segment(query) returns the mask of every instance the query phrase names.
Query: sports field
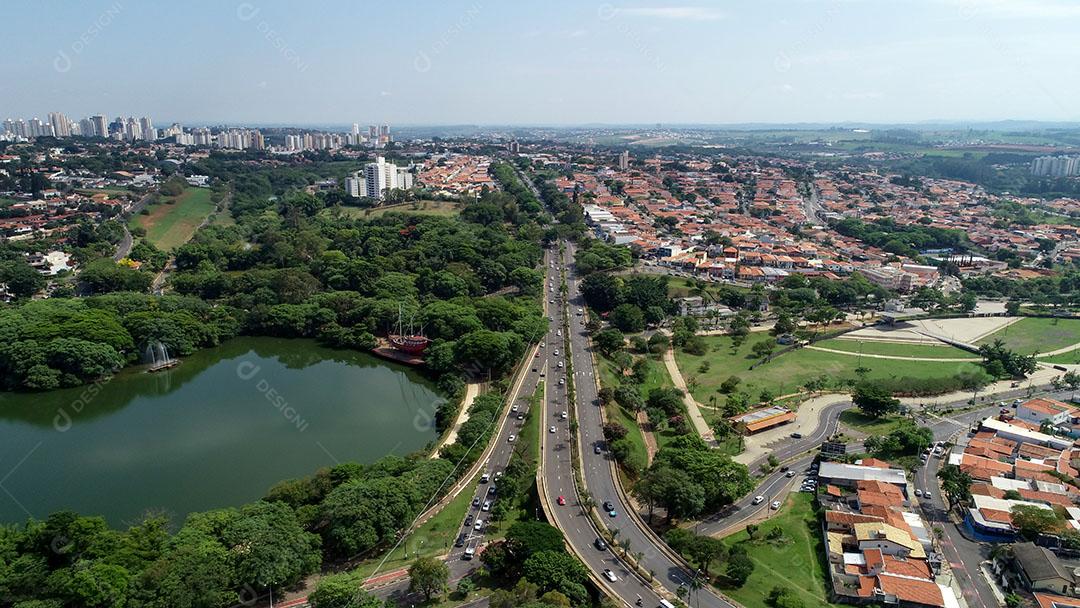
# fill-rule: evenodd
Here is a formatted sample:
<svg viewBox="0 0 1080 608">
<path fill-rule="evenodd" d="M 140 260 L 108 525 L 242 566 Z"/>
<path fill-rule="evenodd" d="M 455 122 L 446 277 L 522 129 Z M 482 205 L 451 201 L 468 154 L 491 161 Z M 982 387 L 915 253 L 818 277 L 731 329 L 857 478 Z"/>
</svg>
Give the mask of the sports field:
<svg viewBox="0 0 1080 608">
<path fill-rule="evenodd" d="M 872 341 L 864 341 L 838 338 L 813 343 L 817 347 L 843 351 L 857 354 L 861 352 L 865 354 L 919 358 L 955 358 L 979 360 L 978 356 L 958 348 L 939 343 L 941 345 Z"/>
<path fill-rule="evenodd" d="M 734 375 L 741 379 L 737 389 L 755 399 L 766 389 L 775 396 L 799 392 L 807 381 L 824 379 L 833 387 L 843 380 L 855 381 L 860 377 L 854 372 L 859 363 L 858 357 L 845 354 L 833 353 L 801 348 L 777 356 L 770 362 L 750 368 L 761 360 L 752 354 L 753 344 L 763 340 L 772 340 L 772 336 L 752 334 L 741 346 L 733 350 L 731 336 L 709 336 L 704 338 L 709 349 L 704 356 L 691 355 L 679 349 L 676 354 L 678 364 L 694 396 L 700 403 L 709 404 L 711 396 L 719 400 L 724 397 L 717 390 L 724 381 Z M 864 358 L 862 362 L 866 380 L 913 379 L 948 379 L 962 372 L 981 373 L 983 368 L 976 362 L 951 362 Z M 710 362 L 707 371 L 699 372 L 703 360 Z"/>
<path fill-rule="evenodd" d="M 1001 339 L 1009 349 L 1024 354 L 1046 353 L 1080 343 L 1080 319 L 1044 318 L 1026 317 L 979 340 L 978 345 L 991 343 L 996 339 Z"/>
<path fill-rule="evenodd" d="M 148 215 L 138 214 L 131 219 L 131 225 L 146 229 L 146 240 L 163 250 L 168 251 L 186 243 L 193 235 L 201 223 L 213 212 L 215 205 L 210 198 L 210 189 L 189 187 L 183 193 L 171 200 L 167 198 L 149 208 Z"/>
</svg>

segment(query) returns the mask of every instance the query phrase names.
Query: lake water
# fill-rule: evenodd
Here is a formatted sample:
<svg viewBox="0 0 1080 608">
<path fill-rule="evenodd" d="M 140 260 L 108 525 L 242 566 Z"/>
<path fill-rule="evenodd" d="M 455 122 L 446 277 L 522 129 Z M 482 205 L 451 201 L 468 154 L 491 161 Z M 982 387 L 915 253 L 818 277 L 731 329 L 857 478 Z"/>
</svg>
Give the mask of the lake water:
<svg viewBox="0 0 1080 608">
<path fill-rule="evenodd" d="M 239 338 L 188 357 L 176 368 L 152 374 L 131 368 L 98 385 L 40 393 L 0 393 L 0 522 L 15 522 L 65 509 L 105 516 L 113 526 L 125 526 L 149 510 L 167 512 L 178 525 L 187 513 L 240 504 L 258 499 L 277 481 L 312 474 L 317 468 L 347 461 L 370 462 L 389 454 L 403 455 L 423 448 L 437 437 L 432 422 L 434 409 L 445 400 L 416 372 L 363 353 L 325 348 L 310 340 Z"/>
</svg>

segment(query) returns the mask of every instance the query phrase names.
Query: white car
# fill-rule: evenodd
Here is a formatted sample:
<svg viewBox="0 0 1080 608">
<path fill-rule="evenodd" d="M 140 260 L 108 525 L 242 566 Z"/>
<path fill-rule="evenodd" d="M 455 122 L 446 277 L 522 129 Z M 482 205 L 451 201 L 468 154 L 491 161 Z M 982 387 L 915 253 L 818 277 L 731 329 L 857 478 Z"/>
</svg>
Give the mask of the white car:
<svg viewBox="0 0 1080 608">
<path fill-rule="evenodd" d="M 765 500 L 764 496 L 758 495 L 753 499 L 752 504 L 755 505 L 761 504 Z"/>
<path fill-rule="evenodd" d="M 549 433 L 555 433 L 556 431 L 556 427 L 554 426 L 550 426 L 549 429 Z"/>
<path fill-rule="evenodd" d="M 511 411 L 514 412 L 518 412 L 519 410 L 519 405 L 516 404 L 512 406 Z"/>
<path fill-rule="evenodd" d="M 563 411 L 560 416 L 562 420 L 564 420 L 568 419 L 568 413 L 567 411 Z"/>
<path fill-rule="evenodd" d="M 565 384 L 565 380 L 564 378 L 560 378 L 559 381 L 559 385 L 563 385 Z"/>
<path fill-rule="evenodd" d="M 477 519 L 474 524 L 473 527 L 474 530 L 479 531 L 482 529 L 484 523 L 482 519 Z"/>
<path fill-rule="evenodd" d="M 508 436 L 508 442 L 514 442 L 516 439 L 516 435 L 512 434 Z"/>
<path fill-rule="evenodd" d="M 606 579 L 610 582 L 614 583 L 618 580 L 615 574 L 609 569 L 604 569 L 603 574 Z"/>
<path fill-rule="evenodd" d="M 916 489 L 915 492 L 914 491 L 916 497 L 922 497 L 923 495 L 923 493 L 921 489 Z"/>
<path fill-rule="evenodd" d="M 558 361 L 557 366 L 559 368 L 563 368 L 564 366 L 563 361 L 559 360 L 561 361 Z"/>
<path fill-rule="evenodd" d="M 556 349 L 554 349 L 553 354 L 554 356 L 558 356 L 559 355 L 559 351 L 556 347 Z"/>
<path fill-rule="evenodd" d="M 771 504 L 771 509 L 775 510 L 779 509 L 781 505 L 780 501 L 773 501 Z"/>
<path fill-rule="evenodd" d="M 489 501 L 484 501 L 481 511 L 487 512 L 490 511 L 491 506 L 491 502 Z"/>
</svg>

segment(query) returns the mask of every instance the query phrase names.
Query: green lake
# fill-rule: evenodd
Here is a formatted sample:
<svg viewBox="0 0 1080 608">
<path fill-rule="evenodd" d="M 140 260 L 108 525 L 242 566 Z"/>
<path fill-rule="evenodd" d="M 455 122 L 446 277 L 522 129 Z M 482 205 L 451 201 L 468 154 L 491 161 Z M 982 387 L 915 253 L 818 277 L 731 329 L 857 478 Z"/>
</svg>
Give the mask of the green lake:
<svg viewBox="0 0 1080 608">
<path fill-rule="evenodd" d="M 433 385 L 414 371 L 364 353 L 324 348 L 313 341 L 266 338 L 238 338 L 187 357 L 173 369 L 150 374 L 132 367 L 99 384 L 42 393 L 0 393 L 0 522 L 15 522 L 65 509 L 104 516 L 113 525 L 123 527 L 150 511 L 168 513 L 178 526 L 189 512 L 239 505 L 259 498 L 277 481 L 311 474 L 318 468 L 348 461 L 368 463 L 388 454 L 404 455 L 423 448 L 437 437 L 432 421 L 435 408 L 444 401 Z"/>
</svg>

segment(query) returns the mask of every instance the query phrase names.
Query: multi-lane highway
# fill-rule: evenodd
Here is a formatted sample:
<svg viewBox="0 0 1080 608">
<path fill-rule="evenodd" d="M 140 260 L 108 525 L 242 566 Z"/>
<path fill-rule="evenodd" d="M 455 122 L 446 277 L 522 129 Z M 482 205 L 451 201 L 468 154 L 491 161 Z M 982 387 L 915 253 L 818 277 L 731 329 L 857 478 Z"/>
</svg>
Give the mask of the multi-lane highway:
<svg viewBox="0 0 1080 608">
<path fill-rule="evenodd" d="M 548 419 L 554 424 L 564 408 L 573 408 L 578 431 L 571 435 L 567 424 L 556 426 L 557 432 L 546 437 L 543 461 L 543 486 L 554 524 L 564 532 L 568 542 L 593 572 L 601 576 L 606 568 L 615 576 L 616 581 L 603 580 L 604 585 L 628 605 L 634 605 L 640 598 L 642 606 L 658 606 L 662 596 L 673 597 L 690 588 L 695 573 L 653 534 L 633 511 L 617 482 L 617 471 L 604 446 L 602 408 L 598 407 L 598 398 L 593 356 L 583 317 L 577 312 L 584 307 L 573 265 L 573 246 L 567 243 L 566 252 L 567 313 L 564 317 L 568 334 L 575 392 L 574 404 L 566 404 L 566 391 L 558 391 L 550 395 L 546 405 Z M 595 543 L 598 533 L 584 509 L 582 500 L 575 488 L 571 442 L 576 442 L 588 498 L 584 504 L 593 504 L 600 519 L 609 531 L 618 531 L 616 539 L 632 559 L 636 557 L 643 571 L 653 573 L 657 587 L 637 575 L 609 549 L 599 550 Z M 703 589 L 695 594 L 694 604 L 710 608 L 732 608 L 730 604 L 708 589 Z M 612 503 L 613 517 L 603 507 L 604 503 Z M 563 496 L 568 504 L 558 505 L 558 496 Z M 624 551 L 620 548 L 616 551 L 621 558 Z"/>
</svg>

